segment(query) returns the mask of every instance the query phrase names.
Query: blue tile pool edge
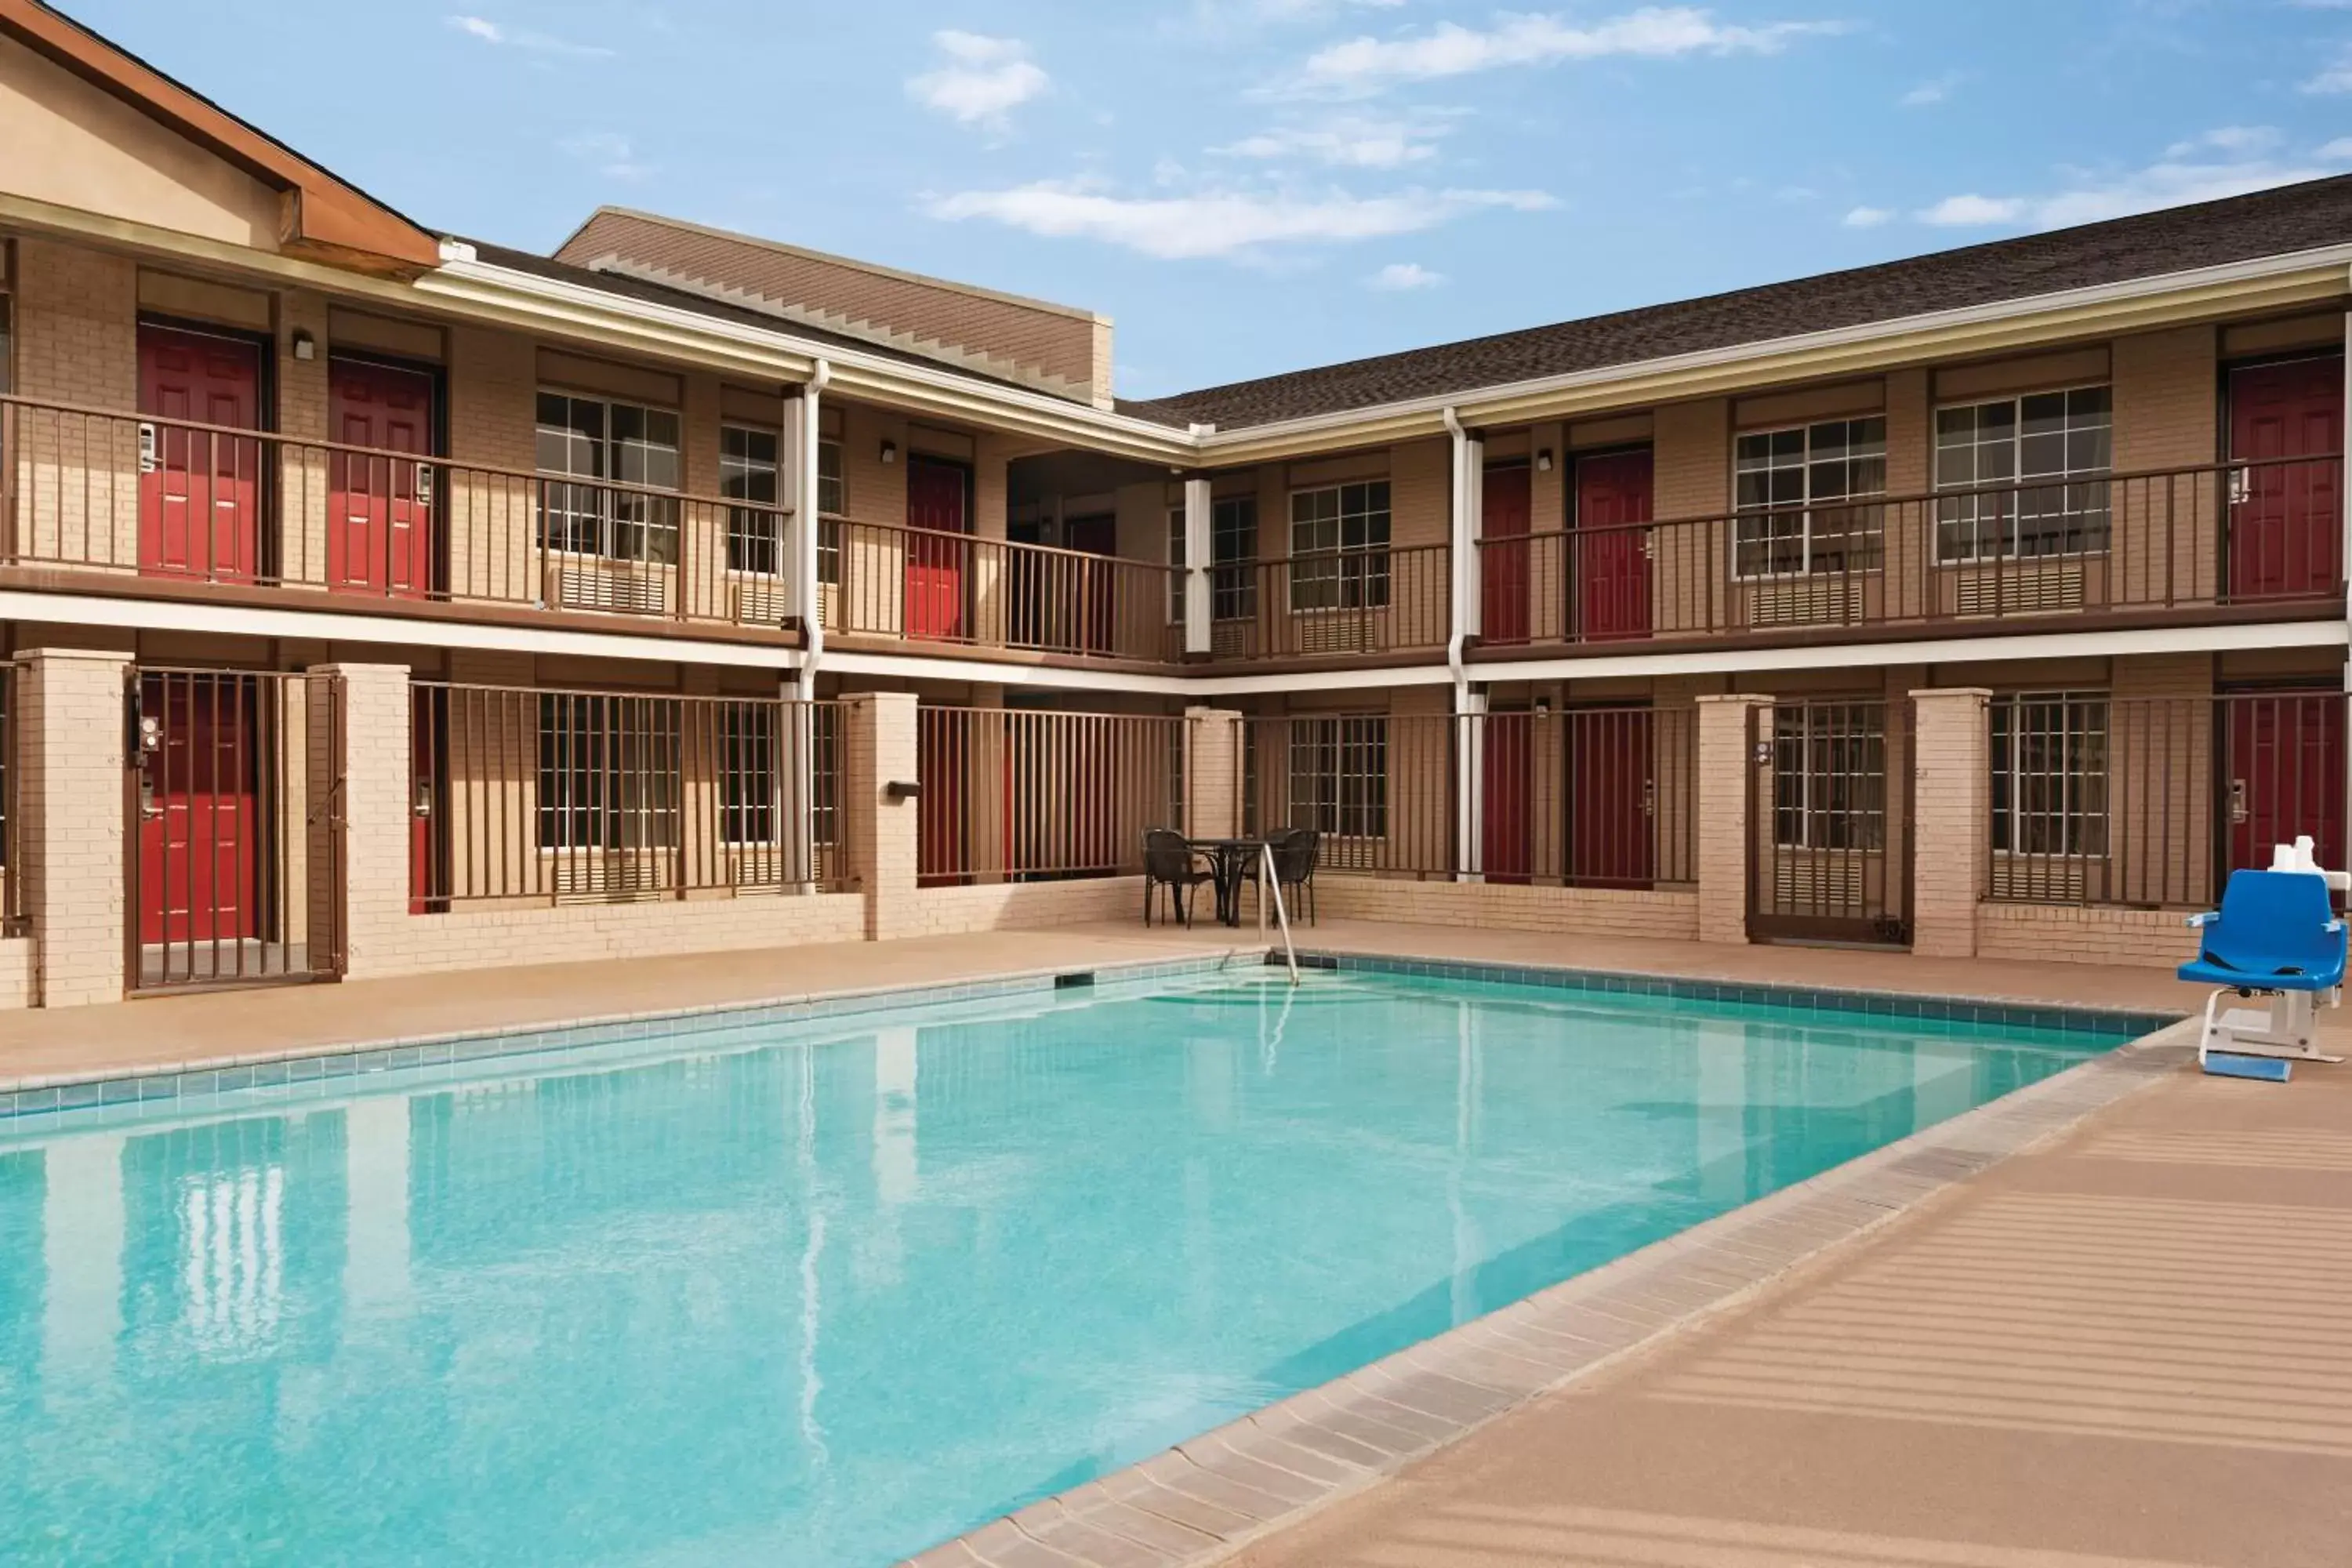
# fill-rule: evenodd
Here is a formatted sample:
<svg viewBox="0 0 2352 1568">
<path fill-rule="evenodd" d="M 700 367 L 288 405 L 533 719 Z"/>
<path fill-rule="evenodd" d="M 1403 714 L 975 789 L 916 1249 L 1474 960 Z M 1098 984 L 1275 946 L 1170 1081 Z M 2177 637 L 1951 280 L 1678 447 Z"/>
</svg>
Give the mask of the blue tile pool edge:
<svg viewBox="0 0 2352 1568">
<path fill-rule="evenodd" d="M 2189 1015 L 2182 1011 L 2163 1011 L 1804 985 L 1772 982 L 1726 981 L 1575 967 L 1421 959 L 1319 949 L 1297 952 L 1302 967 L 1575 990 L 1599 994 L 1632 994 L 1722 1004 L 1744 1004 L 1888 1017 L 2139 1037 L 2171 1026 Z M 1278 963 L 1279 953 L 1269 952 L 1268 963 Z"/>
<path fill-rule="evenodd" d="M 1553 1391 L 1647 1349 L 1654 1342 L 1739 1306 L 1791 1271 L 1857 1241 L 2004 1160 L 2066 1134 L 2084 1120 L 2193 1058 L 2196 1022 L 2181 1016 L 2118 1047 L 1601 1265 L 1311 1390 L 1288 1397 L 1116 1473 L 1033 1504 L 904 1561 L 899 1568 L 971 1568 L 977 1563 L 1068 1561 L 1081 1568 L 1205 1568 Z M 1184 1520 L 1210 1542 L 1192 1551 L 1139 1550 L 1136 1537 L 1120 1530 L 1139 1513 Z M 1228 1531 L 1202 1521 L 1234 1511 L 1234 1488 L 1263 1505 Z M 1118 1550 L 1106 1557 L 1094 1548 L 1108 1537 Z M 1160 1494 L 1181 1500 L 1171 1513 Z"/>
<path fill-rule="evenodd" d="M 0 1126 L 22 1117 L 182 1100 L 201 1101 L 232 1091 L 304 1085 L 404 1068 L 448 1066 L 500 1057 L 524 1057 L 651 1037 L 681 1026 L 740 1027 L 803 1023 L 904 1007 L 986 1000 L 1055 991 L 1078 973 L 1121 984 L 1203 974 L 1232 967 L 1260 967 L 1262 950 L 1253 946 L 1165 959 L 1068 964 L 970 980 L 793 994 L 754 1002 L 726 1002 L 623 1015 L 298 1047 L 278 1052 L 166 1063 L 93 1073 L 26 1076 L 0 1086 Z"/>
</svg>

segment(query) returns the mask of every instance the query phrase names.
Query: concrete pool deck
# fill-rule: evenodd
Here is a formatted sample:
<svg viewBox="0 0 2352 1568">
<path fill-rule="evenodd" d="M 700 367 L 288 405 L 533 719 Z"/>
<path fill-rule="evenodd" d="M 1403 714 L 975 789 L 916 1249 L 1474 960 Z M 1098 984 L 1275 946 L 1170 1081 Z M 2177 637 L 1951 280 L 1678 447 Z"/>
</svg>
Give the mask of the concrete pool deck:
<svg viewBox="0 0 2352 1568">
<path fill-rule="evenodd" d="M 923 1566 L 1156 1568 L 1220 1562 L 1253 1568 L 1517 1568 L 1573 1563 L 1627 1568 L 2344 1568 L 2352 1531 L 2352 1068 L 2302 1068 L 2284 1089 L 2196 1076 L 2176 1032 L 2105 1057 L 1728 1215 L 1140 1465 L 922 1555 Z M 0 1084 L 138 1072 L 456 1032 L 558 1025 L 622 1016 L 1262 949 L 1254 931 L 1118 924 L 198 995 L 0 1018 Z M 1938 960 L 1843 950 L 1729 947 L 1337 921 L 1299 932 L 1303 948 L 2184 1012 L 2202 994 L 2152 970 Z"/>
</svg>

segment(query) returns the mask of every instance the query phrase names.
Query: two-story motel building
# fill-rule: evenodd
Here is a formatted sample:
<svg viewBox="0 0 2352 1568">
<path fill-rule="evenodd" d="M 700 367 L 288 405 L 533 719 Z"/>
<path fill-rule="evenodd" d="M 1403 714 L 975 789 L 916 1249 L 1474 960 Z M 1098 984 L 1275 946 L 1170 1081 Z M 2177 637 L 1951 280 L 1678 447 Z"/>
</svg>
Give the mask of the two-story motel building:
<svg viewBox="0 0 2352 1568">
<path fill-rule="evenodd" d="M 1318 913 L 1620 935 L 1868 942 L 1939 952 L 2165 961 L 2223 872 L 2302 830 L 2337 865 L 2346 851 L 2345 330 L 2352 298 L 2352 180 L 2336 180 L 1140 403 L 1113 395 L 1109 321 L 1073 310 L 628 211 L 600 209 L 551 258 L 429 231 L 34 0 L 0 0 L 0 615 L 6 917 L 0 1001 L 56 1006 L 176 987 L 734 948 L 1133 915 L 1142 828 L 1321 830 Z"/>
</svg>

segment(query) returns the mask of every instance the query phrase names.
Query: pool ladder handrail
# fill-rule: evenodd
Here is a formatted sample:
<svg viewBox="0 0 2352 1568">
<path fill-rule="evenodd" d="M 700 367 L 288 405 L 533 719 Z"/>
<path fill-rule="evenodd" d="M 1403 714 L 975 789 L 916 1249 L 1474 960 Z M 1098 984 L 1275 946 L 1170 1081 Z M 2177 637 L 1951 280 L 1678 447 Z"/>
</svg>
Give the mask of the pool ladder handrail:
<svg viewBox="0 0 2352 1568">
<path fill-rule="evenodd" d="M 1261 842 L 1261 886 L 1271 897 L 1281 933 L 1290 984 L 1296 987 L 1300 982 L 1299 969 L 1280 889 L 1280 884 L 1271 842 Z M 1266 898 L 1262 896 L 1258 901 L 1258 927 L 1261 939 L 1265 938 Z"/>
</svg>

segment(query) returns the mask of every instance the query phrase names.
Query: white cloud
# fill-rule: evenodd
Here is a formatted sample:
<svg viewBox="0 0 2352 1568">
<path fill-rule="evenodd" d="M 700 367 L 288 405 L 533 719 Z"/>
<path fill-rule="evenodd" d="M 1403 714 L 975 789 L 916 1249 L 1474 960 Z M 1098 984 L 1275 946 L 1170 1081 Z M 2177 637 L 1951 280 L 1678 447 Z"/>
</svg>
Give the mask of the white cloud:
<svg viewBox="0 0 2352 1568">
<path fill-rule="evenodd" d="M 1947 101 L 1964 79 L 1961 72 L 1950 71 L 1917 84 L 1903 94 L 1898 102 L 1902 107 L 1910 108 L 1928 107 Z"/>
<path fill-rule="evenodd" d="M 1368 287 L 1383 291 L 1412 291 L 1437 288 L 1446 280 L 1444 275 L 1426 268 L 1416 263 L 1390 263 L 1366 279 Z"/>
<path fill-rule="evenodd" d="M 2283 163 L 2259 157 L 2231 162 L 2166 160 L 2104 179 L 2082 181 L 2057 192 L 2034 195 L 1990 195 L 1973 193 L 1948 196 L 1913 215 L 1918 221 L 1936 226 L 2053 228 L 2103 220 L 2156 209 L 2215 200 L 2320 177 L 2336 171 L 2327 164 L 2344 162 L 2352 146 L 2330 145 L 2307 163 Z"/>
<path fill-rule="evenodd" d="M 471 15 L 449 15 L 445 19 L 449 26 L 469 37 L 494 47 L 509 47 L 530 53 L 576 58 L 610 58 L 616 52 L 606 47 L 580 44 L 533 31 L 512 28 L 483 17 Z"/>
<path fill-rule="evenodd" d="M 1851 208 L 1843 216 L 1842 222 L 1846 226 L 1857 228 L 1875 228 L 1890 222 L 1895 215 L 1890 209 L 1863 205 Z"/>
<path fill-rule="evenodd" d="M 1552 196 L 1534 191 L 1415 189 L 1369 197 L 1337 191 L 1301 195 L 1244 191 L 1211 191 L 1178 195 L 1128 198 L 1076 183 L 1039 182 L 1003 190 L 965 192 L 932 199 L 925 205 L 929 216 L 948 221 L 984 219 L 1049 237 L 1086 237 L 1166 259 L 1245 256 L 1273 247 L 1352 242 L 1423 231 L 1479 210 L 1538 211 L 1557 205 Z"/>
<path fill-rule="evenodd" d="M 2175 142 L 2165 151 L 2166 159 L 2183 159 L 2200 153 L 2214 152 L 2235 156 L 2252 156 L 2273 149 L 2283 141 L 2283 134 L 2276 127 L 2228 125 L 2215 128 L 2194 137 Z"/>
<path fill-rule="evenodd" d="M 1450 127 L 1426 117 L 1405 120 L 1339 115 L 1323 122 L 1284 125 L 1212 150 L 1219 154 L 1261 160 L 1304 159 L 1333 166 L 1389 170 L 1432 159 L 1437 152 L 1434 143 Z"/>
<path fill-rule="evenodd" d="M 932 42 L 947 59 L 936 68 L 908 79 L 907 91 L 919 102 L 960 122 L 1002 126 L 1010 110 L 1043 93 L 1050 84 L 1048 74 L 1030 58 L 1027 44 L 948 28 L 932 34 Z"/>
<path fill-rule="evenodd" d="M 1775 53 L 1794 37 L 1843 30 L 1839 23 L 1780 22 L 1754 26 L 1719 23 L 1707 9 L 1685 6 L 1646 6 L 1584 26 L 1553 15 L 1504 15 L 1486 31 L 1447 22 L 1420 35 L 1385 39 L 1361 37 L 1328 47 L 1308 57 L 1301 85 L 1307 90 L 1365 91 L 1396 81 L 1433 79 L 1514 66 L 1538 66 L 1616 56 L 1668 58 L 1697 54 Z"/>
<path fill-rule="evenodd" d="M 628 137 L 613 132 L 582 132 L 565 138 L 558 144 L 562 152 L 591 165 L 608 177 L 625 180 L 642 180 L 656 172 L 653 165 L 639 159 Z"/>
<path fill-rule="evenodd" d="M 2317 159 L 2331 163 L 2352 163 L 2352 136 L 2332 140 L 2315 150 L 2314 156 Z"/>
<path fill-rule="evenodd" d="M 2339 46 L 2331 62 L 2300 84 L 2302 91 L 2312 94 L 2335 94 L 2352 92 L 2352 46 Z"/>
</svg>

